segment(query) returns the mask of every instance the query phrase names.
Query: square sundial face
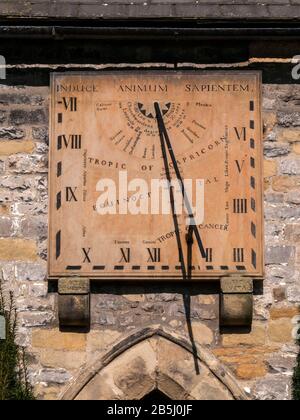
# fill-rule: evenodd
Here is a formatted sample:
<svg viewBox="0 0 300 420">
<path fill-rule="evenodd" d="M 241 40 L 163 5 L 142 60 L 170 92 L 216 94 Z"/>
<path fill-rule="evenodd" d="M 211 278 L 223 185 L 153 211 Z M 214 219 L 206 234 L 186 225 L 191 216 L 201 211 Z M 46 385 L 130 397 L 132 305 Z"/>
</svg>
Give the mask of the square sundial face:
<svg viewBox="0 0 300 420">
<path fill-rule="evenodd" d="M 50 201 L 49 277 L 81 276 L 105 280 L 139 279 L 178 280 L 218 279 L 223 276 L 237 274 L 259 278 L 263 276 L 262 153 L 261 88 L 260 72 L 205 73 L 199 72 L 153 72 L 69 73 L 53 74 L 51 84 Z M 191 223 L 192 227 L 191 242 L 185 239 Z"/>
</svg>

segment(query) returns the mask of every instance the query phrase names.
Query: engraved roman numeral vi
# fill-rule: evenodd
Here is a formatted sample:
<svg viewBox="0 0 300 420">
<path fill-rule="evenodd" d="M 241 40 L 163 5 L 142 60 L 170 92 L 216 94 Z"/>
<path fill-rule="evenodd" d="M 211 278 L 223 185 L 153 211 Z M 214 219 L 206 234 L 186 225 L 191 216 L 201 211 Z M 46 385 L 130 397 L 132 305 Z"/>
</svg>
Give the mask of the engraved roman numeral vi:
<svg viewBox="0 0 300 420">
<path fill-rule="evenodd" d="M 247 131 L 246 127 L 234 127 L 234 131 L 238 140 L 246 141 L 247 139 Z"/>
</svg>

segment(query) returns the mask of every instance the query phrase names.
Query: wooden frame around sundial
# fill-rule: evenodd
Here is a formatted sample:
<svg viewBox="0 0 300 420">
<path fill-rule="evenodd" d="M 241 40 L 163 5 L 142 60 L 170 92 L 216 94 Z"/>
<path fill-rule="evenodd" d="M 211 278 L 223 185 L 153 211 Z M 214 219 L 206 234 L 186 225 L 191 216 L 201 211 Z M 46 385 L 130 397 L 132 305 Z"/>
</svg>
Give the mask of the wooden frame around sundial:
<svg viewBox="0 0 300 420">
<path fill-rule="evenodd" d="M 263 199 L 261 93 L 261 72 L 134 72 L 53 73 L 51 79 L 50 181 L 49 242 L 48 273 L 50 278 L 69 277 L 86 277 L 103 280 L 207 280 L 235 274 L 262 279 L 264 272 L 263 245 Z M 169 171 L 170 180 L 191 180 L 195 194 L 196 179 L 204 192 L 204 220 L 194 227 L 187 242 L 187 215 L 161 214 L 151 214 L 152 181 L 167 179 Z M 119 197 L 119 185 L 125 172 L 129 183 L 141 178 L 148 187 L 148 194 L 142 194 L 140 189 Z M 134 209 L 143 202 L 143 213 L 148 204 L 148 214 L 123 214 L 119 203 L 130 203 Z M 111 194 L 105 203 L 102 180 L 110 180 L 116 187 L 116 200 Z M 116 214 L 99 214 L 100 211 L 115 211 Z M 202 200 L 199 194 L 197 205 Z M 201 245 L 206 252 L 201 254 Z"/>
</svg>

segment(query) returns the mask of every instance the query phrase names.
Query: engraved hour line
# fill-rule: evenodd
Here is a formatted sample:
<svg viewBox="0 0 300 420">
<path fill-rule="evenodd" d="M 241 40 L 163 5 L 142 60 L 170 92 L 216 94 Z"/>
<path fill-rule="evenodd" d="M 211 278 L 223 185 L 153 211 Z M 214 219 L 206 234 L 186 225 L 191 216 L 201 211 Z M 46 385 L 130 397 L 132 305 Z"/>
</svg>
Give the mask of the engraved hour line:
<svg viewBox="0 0 300 420">
<path fill-rule="evenodd" d="M 94 267 L 93 265 L 93 270 L 105 270 L 106 266 L 99 266 L 95 265 Z"/>
<path fill-rule="evenodd" d="M 256 238 L 256 224 L 253 222 L 251 222 L 251 232 L 253 237 Z"/>
<path fill-rule="evenodd" d="M 60 256 L 61 252 L 61 231 L 58 231 L 56 234 L 56 258 L 57 260 Z"/>
<path fill-rule="evenodd" d="M 62 174 L 62 163 L 61 161 L 57 163 L 57 178 L 59 178 Z"/>
<path fill-rule="evenodd" d="M 61 197 L 61 192 L 58 192 L 56 198 L 56 208 L 58 211 L 61 207 L 61 200 L 62 202 Z"/>
<path fill-rule="evenodd" d="M 254 251 L 252 248 L 251 253 L 252 264 L 255 269 L 257 268 L 257 255 L 255 251 L 255 249 Z"/>
</svg>

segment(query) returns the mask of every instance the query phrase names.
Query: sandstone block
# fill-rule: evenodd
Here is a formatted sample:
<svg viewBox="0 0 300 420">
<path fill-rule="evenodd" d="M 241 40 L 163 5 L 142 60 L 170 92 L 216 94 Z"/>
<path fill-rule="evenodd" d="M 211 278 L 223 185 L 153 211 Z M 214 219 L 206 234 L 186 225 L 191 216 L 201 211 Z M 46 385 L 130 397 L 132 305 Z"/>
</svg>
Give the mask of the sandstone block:
<svg viewBox="0 0 300 420">
<path fill-rule="evenodd" d="M 44 349 L 39 353 L 37 357 L 38 357 L 42 365 L 46 368 L 63 368 L 69 370 L 79 369 L 82 365 L 86 363 L 86 352 L 62 351 L 63 350 Z"/>
<path fill-rule="evenodd" d="M 249 380 L 258 378 L 263 377 L 267 374 L 267 370 L 266 365 L 262 362 L 257 362 L 254 364 L 242 364 L 237 367 L 235 371 L 238 378 L 246 380 Z"/>
<path fill-rule="evenodd" d="M 291 143 L 300 141 L 300 130 L 298 129 L 283 129 L 278 132 L 278 141 L 281 142 L 287 142 Z"/>
<path fill-rule="evenodd" d="M 270 315 L 272 320 L 276 320 L 284 318 L 288 318 L 291 319 L 296 316 L 299 315 L 300 315 L 300 307 L 296 306 L 291 306 L 293 307 L 271 308 L 270 311 Z"/>
<path fill-rule="evenodd" d="M 300 143 L 296 142 L 298 143 L 293 144 L 293 146 L 292 150 L 295 154 L 299 155 L 300 153 Z M 300 141 L 300 137 L 299 135 L 299 139 Z"/>
<path fill-rule="evenodd" d="M 192 328 L 194 336 L 195 341 L 203 345 L 209 345 L 213 343 L 214 337 L 213 331 L 206 325 L 204 323 L 194 322 L 192 324 Z"/>
<path fill-rule="evenodd" d="M 62 333 L 56 329 L 54 330 L 38 329 L 33 331 L 32 336 L 32 348 L 40 348 L 57 350 L 74 351 L 84 351 L 86 347 L 86 334 L 66 333 Z"/>
<path fill-rule="evenodd" d="M 277 162 L 275 161 L 268 160 L 264 160 L 264 177 L 271 177 L 276 175 L 277 173 Z"/>
<path fill-rule="evenodd" d="M 33 152 L 35 147 L 34 143 L 31 141 L 1 141 L 0 144 L 0 156 L 8 156 L 23 153 L 29 153 L 29 154 Z"/>
<path fill-rule="evenodd" d="M 271 321 L 268 328 L 268 334 L 270 341 L 276 343 L 285 344 L 293 341 L 292 332 L 294 326 L 291 321 L 291 320 L 286 318 L 282 318 L 274 321 Z"/>
<path fill-rule="evenodd" d="M 229 334 L 223 335 L 223 345 L 226 347 L 238 346 L 242 345 L 251 346 L 258 346 L 266 344 L 266 325 L 259 323 L 253 323 L 252 331 L 248 334 Z"/>
<path fill-rule="evenodd" d="M 283 176 L 274 177 L 272 181 L 272 186 L 274 191 L 279 192 L 287 192 L 290 190 L 300 187 L 300 177 L 298 176 L 285 176 L 287 175 Z"/>
<path fill-rule="evenodd" d="M 38 259 L 37 254 L 37 249 L 36 242 L 31 240 L 15 239 L 0 239 L 0 260 L 15 261 L 35 261 Z"/>
</svg>

